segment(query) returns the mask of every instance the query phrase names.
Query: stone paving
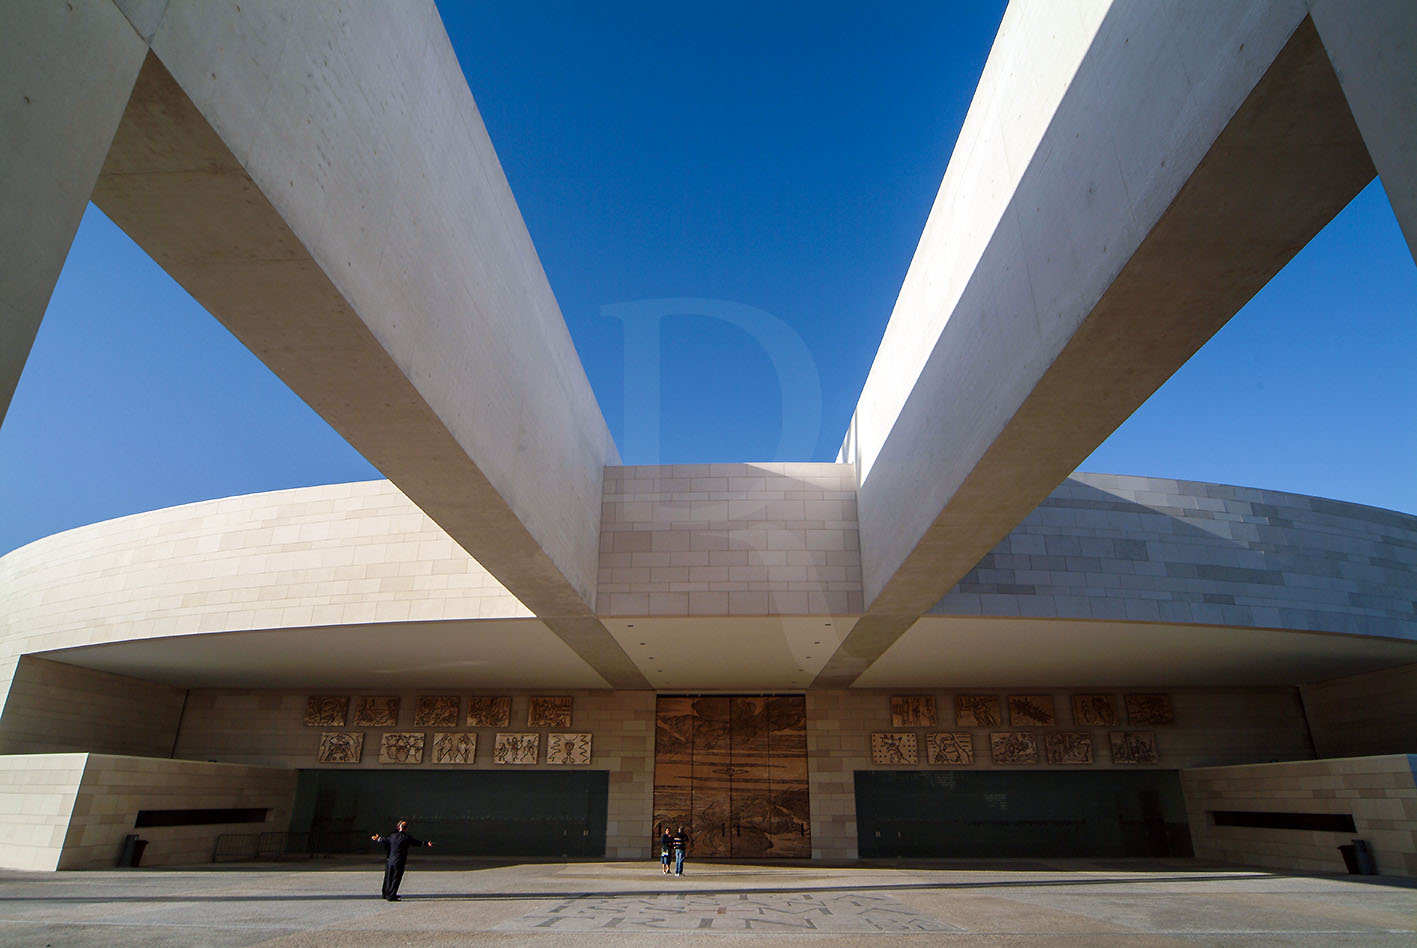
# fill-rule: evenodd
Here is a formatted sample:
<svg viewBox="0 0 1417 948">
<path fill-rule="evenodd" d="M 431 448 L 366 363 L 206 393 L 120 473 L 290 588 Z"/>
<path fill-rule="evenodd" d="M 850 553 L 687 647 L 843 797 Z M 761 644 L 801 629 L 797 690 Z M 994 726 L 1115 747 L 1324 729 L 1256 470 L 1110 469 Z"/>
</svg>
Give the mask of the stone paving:
<svg viewBox="0 0 1417 948">
<path fill-rule="evenodd" d="M 764 865 L 692 862 L 684 878 L 664 877 L 651 862 L 508 863 L 426 858 L 411 862 L 401 903 L 387 904 L 376 895 L 381 875 L 378 860 L 329 860 L 232 866 L 49 873 L 0 872 L 0 945 L 42 948 L 249 948 L 376 946 L 664 946 L 698 935 L 713 945 L 866 946 L 884 939 L 919 945 L 1008 946 L 1410 946 L 1417 944 L 1417 884 L 1384 877 L 1301 876 L 1175 860 L 857 863 L 848 866 Z"/>
</svg>

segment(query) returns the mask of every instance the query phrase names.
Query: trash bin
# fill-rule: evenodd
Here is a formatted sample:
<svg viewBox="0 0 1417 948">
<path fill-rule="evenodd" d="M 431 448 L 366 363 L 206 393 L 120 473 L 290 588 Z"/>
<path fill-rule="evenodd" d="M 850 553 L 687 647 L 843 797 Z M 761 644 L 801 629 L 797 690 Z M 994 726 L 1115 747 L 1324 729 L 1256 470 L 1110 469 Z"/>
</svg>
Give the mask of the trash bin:
<svg viewBox="0 0 1417 948">
<path fill-rule="evenodd" d="M 1376 875 L 1377 870 L 1374 856 L 1366 840 L 1354 838 L 1352 842 L 1357 874 Z"/>
<path fill-rule="evenodd" d="M 1340 845 L 1338 848 L 1343 859 L 1346 869 L 1349 874 L 1359 874 L 1360 872 L 1355 846 L 1351 845 Z"/>
<path fill-rule="evenodd" d="M 119 868 L 135 867 L 139 866 L 144 851 L 149 841 L 141 839 L 135 834 L 130 834 L 125 837 L 122 849 L 117 864 Z"/>
</svg>

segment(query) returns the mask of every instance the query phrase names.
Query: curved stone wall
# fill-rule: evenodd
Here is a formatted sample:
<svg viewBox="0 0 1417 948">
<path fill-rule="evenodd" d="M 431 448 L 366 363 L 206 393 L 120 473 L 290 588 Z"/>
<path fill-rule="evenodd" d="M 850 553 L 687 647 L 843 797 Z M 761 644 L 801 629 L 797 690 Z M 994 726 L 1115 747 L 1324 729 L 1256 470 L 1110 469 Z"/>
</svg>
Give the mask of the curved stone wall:
<svg viewBox="0 0 1417 948">
<path fill-rule="evenodd" d="M 531 616 L 528 610 L 388 481 L 371 481 L 246 495 L 164 509 L 82 527 L 36 541 L 0 559 L 0 648 L 11 655 L 126 639 L 239 630 L 408 621 Z"/>
<path fill-rule="evenodd" d="M 1011 616 L 1190 623 L 1417 638 L 1417 516 L 1309 496 L 1214 484 L 1117 475 L 1076 474 L 1057 489 L 930 610 L 935 615 Z"/>
<path fill-rule="evenodd" d="M 526 608 L 386 480 L 238 496 L 135 515 L 56 534 L 0 558 L 0 650 L 12 655 L 104 642 L 220 631 L 388 622 L 532 616 Z M 1228 486 L 1126 476 L 1080 474 L 1068 479 L 930 611 L 934 614 L 1196 623 L 1417 638 L 1417 516 L 1312 497 Z"/>
</svg>

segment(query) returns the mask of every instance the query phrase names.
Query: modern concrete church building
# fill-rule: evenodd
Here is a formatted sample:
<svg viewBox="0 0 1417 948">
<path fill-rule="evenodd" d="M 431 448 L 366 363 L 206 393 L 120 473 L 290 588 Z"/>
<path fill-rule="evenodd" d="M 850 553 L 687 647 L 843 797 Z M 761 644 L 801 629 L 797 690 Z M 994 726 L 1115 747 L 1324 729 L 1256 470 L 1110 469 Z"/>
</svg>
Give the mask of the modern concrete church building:
<svg viewBox="0 0 1417 948">
<path fill-rule="evenodd" d="M 836 860 L 875 856 L 1181 856 L 1342 872 L 1339 845 L 1365 838 L 1381 872 L 1417 876 L 1417 517 L 1263 489 L 1073 472 L 1079 464 L 1377 174 L 1410 247 L 1417 246 L 1417 7 L 1407 0 L 1015 0 L 1005 18 L 836 462 L 623 467 L 433 4 L 289 3 L 272 0 L 8 2 L 1 37 L 0 405 L 8 402 L 85 206 L 93 201 L 388 479 L 236 497 L 130 516 L 41 539 L 0 559 L 0 815 L 5 866 L 35 869 L 113 866 L 128 835 L 148 839 L 144 865 L 290 850 L 349 851 L 358 835 L 405 815 L 453 853 L 644 858 L 658 824 L 685 825 L 697 856 Z"/>
</svg>

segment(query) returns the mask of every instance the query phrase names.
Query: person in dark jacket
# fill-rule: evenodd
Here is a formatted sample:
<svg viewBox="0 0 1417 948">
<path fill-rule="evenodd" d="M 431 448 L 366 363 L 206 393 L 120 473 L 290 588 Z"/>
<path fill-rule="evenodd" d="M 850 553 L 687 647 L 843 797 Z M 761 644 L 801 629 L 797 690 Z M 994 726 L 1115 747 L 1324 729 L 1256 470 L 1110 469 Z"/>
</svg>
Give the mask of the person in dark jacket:
<svg viewBox="0 0 1417 948">
<path fill-rule="evenodd" d="M 674 875 L 682 877 L 684 860 L 689 846 L 689 837 L 686 833 L 683 826 L 680 826 L 677 832 L 670 837 L 673 860 Z"/>
<path fill-rule="evenodd" d="M 663 874 L 669 874 L 671 870 L 671 852 L 672 848 L 671 835 L 667 826 L 662 826 L 659 844 L 660 846 L 660 857 Z"/>
<path fill-rule="evenodd" d="M 387 836 L 372 835 L 371 839 L 381 844 L 387 852 L 387 858 L 383 884 L 383 898 L 388 901 L 399 901 L 398 890 L 405 869 L 409 847 L 421 846 L 433 847 L 433 842 L 423 842 L 411 836 L 407 831 L 408 821 L 397 821 L 395 832 Z"/>
</svg>

